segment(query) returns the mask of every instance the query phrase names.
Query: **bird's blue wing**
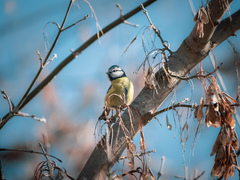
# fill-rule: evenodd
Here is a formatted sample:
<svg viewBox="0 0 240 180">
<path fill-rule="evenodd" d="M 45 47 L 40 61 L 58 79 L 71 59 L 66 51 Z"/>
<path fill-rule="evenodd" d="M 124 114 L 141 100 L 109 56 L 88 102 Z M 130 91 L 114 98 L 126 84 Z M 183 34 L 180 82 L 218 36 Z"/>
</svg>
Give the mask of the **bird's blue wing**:
<svg viewBox="0 0 240 180">
<path fill-rule="evenodd" d="M 128 101 L 128 88 L 125 87 L 124 89 L 125 97 L 125 103 L 129 102 Z"/>
<path fill-rule="evenodd" d="M 110 87 L 108 89 L 107 93 L 108 93 L 112 86 L 111 84 Z"/>
</svg>

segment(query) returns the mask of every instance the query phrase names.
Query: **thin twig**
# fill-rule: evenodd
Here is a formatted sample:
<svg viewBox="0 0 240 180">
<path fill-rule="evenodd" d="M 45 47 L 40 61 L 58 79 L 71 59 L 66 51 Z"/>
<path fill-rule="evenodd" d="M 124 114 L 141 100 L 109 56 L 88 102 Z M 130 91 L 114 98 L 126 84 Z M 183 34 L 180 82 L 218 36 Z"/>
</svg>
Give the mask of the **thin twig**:
<svg viewBox="0 0 240 180">
<path fill-rule="evenodd" d="M 3 89 L 2 91 L 1 89 L 1 92 L 3 96 L 3 98 L 7 100 L 8 102 L 9 107 L 9 111 L 12 112 L 14 107 L 14 106 L 10 98 Z"/>
<path fill-rule="evenodd" d="M 46 153 L 45 149 L 44 149 L 42 144 L 40 142 L 39 145 L 43 152 L 45 157 L 46 158 L 48 163 L 47 163 L 50 175 L 50 178 L 53 179 L 54 175 L 54 169 L 52 163 L 52 162 L 49 158 L 48 153 Z"/>
<path fill-rule="evenodd" d="M 231 145 L 230 150 L 233 154 L 233 157 L 235 161 L 235 167 L 239 172 L 240 175 L 240 168 L 238 163 L 237 158 L 238 157 L 233 147 Z"/>
<path fill-rule="evenodd" d="M 159 111 L 154 112 L 156 113 L 151 114 L 152 117 L 154 117 L 169 110 L 171 110 L 177 107 L 181 107 L 192 108 L 196 109 L 198 106 L 191 105 L 187 104 L 175 104 L 171 106 L 170 106 Z M 240 104 L 230 104 L 230 106 L 240 106 Z M 203 107 L 207 107 L 210 106 L 206 104 L 204 105 L 203 106 Z"/>
<path fill-rule="evenodd" d="M 156 151 L 154 148 L 153 150 L 145 152 L 141 152 L 137 151 L 135 154 L 132 155 L 138 157 L 145 155 L 146 154 L 152 153 L 155 153 Z M 121 160 L 123 160 L 129 158 L 126 156 L 122 156 L 118 159 Z"/>
<path fill-rule="evenodd" d="M 104 33 L 99 24 L 97 18 L 96 14 L 93 8 L 89 2 L 87 1 L 89 0 L 84 0 L 88 5 L 90 8 L 94 16 L 96 24 L 97 32 L 97 38 L 99 41 L 99 45 L 100 43 L 100 39 L 101 35 L 105 34 Z M 99 28 L 99 32 L 98 30 Z"/>
<path fill-rule="evenodd" d="M 194 180 L 198 180 L 201 176 L 204 176 L 202 175 L 206 172 L 204 171 L 195 178 L 194 179 Z"/>
<path fill-rule="evenodd" d="M 65 168 L 63 172 L 63 169 L 62 169 L 58 166 L 53 167 L 58 170 L 62 173 L 63 173 L 71 180 L 75 180 L 75 178 L 71 177 L 67 172 Z"/>
<path fill-rule="evenodd" d="M 87 19 L 89 16 L 90 15 L 85 15 L 84 18 L 81 19 L 67 27 L 62 29 L 61 31 L 64 31 L 68 29 L 82 21 Z"/>
<path fill-rule="evenodd" d="M 167 73 L 172 77 L 177 78 L 183 80 L 188 80 L 196 78 L 205 78 L 211 75 L 216 72 L 216 71 L 220 69 L 220 68 L 223 63 L 222 63 L 214 69 L 214 71 L 205 75 L 197 74 L 193 76 L 189 77 L 183 77 L 175 75 L 174 75 L 169 72 Z"/>
<path fill-rule="evenodd" d="M 143 12 L 146 16 L 149 22 L 151 27 L 157 35 L 161 41 L 163 46 L 164 46 L 165 49 L 169 51 L 170 54 L 172 54 L 172 52 L 166 44 L 166 43 L 162 38 L 160 34 L 160 30 L 157 30 L 156 26 L 154 26 L 148 14 L 148 11 L 145 9 L 143 4 L 140 5 L 143 11 Z"/>
<path fill-rule="evenodd" d="M 51 157 L 56 159 L 57 160 L 62 163 L 62 162 L 63 161 L 58 158 L 52 155 L 41 152 L 33 151 L 34 150 L 22 149 L 14 149 L 0 148 L 0 151 L 8 151 L 17 152 L 30 153 L 43 155 L 47 155 Z"/>
<path fill-rule="evenodd" d="M 57 58 L 57 54 L 54 54 L 52 58 L 47 61 L 44 65 L 42 65 L 43 68 L 47 67 L 45 66 L 47 65 L 56 58 Z"/>
<path fill-rule="evenodd" d="M 40 53 L 37 49 L 36 51 L 37 55 L 39 56 L 40 64 L 40 68 L 43 68 L 43 58 L 42 58 Z"/>
<path fill-rule="evenodd" d="M 160 169 L 157 175 L 157 180 L 159 180 L 159 179 L 163 174 L 163 169 L 165 162 L 165 156 L 162 156 L 161 160 L 161 164 Z"/>
<path fill-rule="evenodd" d="M 231 46 L 234 52 L 234 56 L 236 71 L 237 80 L 238 80 L 237 95 L 236 100 L 239 101 L 240 91 L 240 78 L 238 68 L 238 53 L 234 44 L 228 39 L 227 40 L 228 42 Z M 240 125 L 240 120 L 238 111 L 235 111 L 234 113 L 239 125 Z"/>
<path fill-rule="evenodd" d="M 185 176 L 185 180 L 188 180 L 188 167 L 186 166 L 184 166 Z"/>
<path fill-rule="evenodd" d="M 117 4 L 115 5 L 119 8 L 120 12 L 120 18 L 122 19 L 123 23 L 124 23 L 131 26 L 137 27 L 140 26 L 136 24 L 136 25 L 127 21 L 123 18 L 122 9 L 120 5 L 121 4 Z"/>
<path fill-rule="evenodd" d="M 116 178 L 123 178 L 125 176 L 130 174 L 133 175 L 133 173 L 137 173 L 142 174 L 142 172 L 140 171 L 142 171 L 141 167 L 137 167 L 135 170 L 131 170 L 127 172 L 120 175 L 117 175 L 113 177 L 113 179 Z M 137 178 L 136 177 L 136 179 L 137 179 Z"/>
<path fill-rule="evenodd" d="M 40 122 L 46 123 L 46 119 L 44 117 L 40 118 L 36 117 L 35 115 L 31 115 L 27 113 L 24 113 L 20 111 L 18 111 L 18 112 L 14 114 L 14 116 L 29 117 Z"/>
</svg>

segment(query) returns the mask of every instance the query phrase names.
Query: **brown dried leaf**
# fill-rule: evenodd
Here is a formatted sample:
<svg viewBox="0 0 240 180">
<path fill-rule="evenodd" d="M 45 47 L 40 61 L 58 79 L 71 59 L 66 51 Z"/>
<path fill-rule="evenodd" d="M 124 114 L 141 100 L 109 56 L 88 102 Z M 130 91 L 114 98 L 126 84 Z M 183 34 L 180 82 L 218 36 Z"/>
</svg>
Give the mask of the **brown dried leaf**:
<svg viewBox="0 0 240 180">
<path fill-rule="evenodd" d="M 134 158 L 131 158 L 129 161 L 128 166 L 132 171 L 134 168 Z"/>
<path fill-rule="evenodd" d="M 234 129 L 232 130 L 233 132 L 233 139 L 231 144 L 235 151 L 237 151 L 239 148 L 239 143 L 237 135 Z"/>
<path fill-rule="evenodd" d="M 197 118 L 198 108 L 199 108 L 198 105 L 195 109 L 194 114 L 194 118 Z"/>
<path fill-rule="evenodd" d="M 227 119 L 228 122 L 231 127 L 234 128 L 236 127 L 235 122 L 235 121 L 232 115 L 229 115 Z"/>
<path fill-rule="evenodd" d="M 137 36 L 135 37 L 134 38 L 127 47 L 121 56 L 125 55 L 123 54 L 126 53 L 130 46 L 130 45 L 134 44 L 133 43 L 137 38 Z"/>
<path fill-rule="evenodd" d="M 229 170 L 229 176 L 232 177 L 234 176 L 234 165 L 232 165 Z"/>
<path fill-rule="evenodd" d="M 133 157 L 133 153 L 128 149 L 130 148 L 127 148 L 127 157 L 129 160 Z"/>
<path fill-rule="evenodd" d="M 220 140 L 221 144 L 225 145 L 230 144 L 232 139 L 231 135 L 231 131 L 229 127 L 228 129 L 224 124 L 221 129 L 221 139 Z"/>
<path fill-rule="evenodd" d="M 155 178 L 152 171 L 151 170 L 149 166 L 148 171 L 148 172 L 152 180 L 155 180 Z"/>
<path fill-rule="evenodd" d="M 236 140 L 232 141 L 232 144 L 231 144 L 235 151 L 237 151 L 239 148 L 239 143 L 238 139 L 234 139 Z"/>
<path fill-rule="evenodd" d="M 131 141 L 130 146 L 131 153 L 132 151 L 133 153 L 136 151 L 136 147 L 134 143 Z"/>
<path fill-rule="evenodd" d="M 129 161 L 128 165 L 130 169 L 133 169 L 134 167 L 134 158 L 133 154 L 136 150 L 136 146 L 135 145 L 130 139 L 130 138 L 127 137 L 126 139 L 127 151 L 127 157 Z"/>
<path fill-rule="evenodd" d="M 218 150 L 221 145 L 222 133 L 221 129 L 218 135 L 212 148 L 212 152 L 211 152 L 210 156 L 213 156 Z"/>
<path fill-rule="evenodd" d="M 219 112 L 219 98 L 215 93 L 212 97 L 212 104 L 214 107 L 214 111 Z"/>
<path fill-rule="evenodd" d="M 223 163 L 224 162 L 226 161 L 226 151 L 225 146 L 221 145 L 218 147 L 217 153 L 216 151 L 215 162 L 217 162 L 218 161 Z"/>
<path fill-rule="evenodd" d="M 199 38 L 203 38 L 204 36 L 203 27 L 203 23 L 199 21 L 197 23 L 197 27 L 196 34 Z"/>
<path fill-rule="evenodd" d="M 223 167 L 221 163 L 222 162 L 217 161 L 217 163 L 216 161 L 212 169 L 211 173 L 211 177 L 214 178 L 216 176 L 221 177 L 223 173 Z"/>
<path fill-rule="evenodd" d="M 144 166 L 142 176 L 144 180 L 149 180 L 148 170 L 148 166 L 146 162 L 144 162 Z"/>
<path fill-rule="evenodd" d="M 127 158 L 130 160 L 132 158 L 135 151 L 131 150 L 133 149 L 127 148 Z M 132 146 L 132 148 L 134 148 L 134 146 L 136 151 L 136 146 L 134 144 L 130 146 Z"/>
<path fill-rule="evenodd" d="M 127 158 L 131 161 L 133 157 L 134 152 L 136 151 L 136 147 L 134 143 L 131 141 L 129 137 L 126 137 L 126 141 L 127 153 Z"/>
<path fill-rule="evenodd" d="M 199 11 L 200 11 L 199 9 L 194 17 L 193 21 L 195 24 L 198 20 L 199 16 Z"/>
<path fill-rule="evenodd" d="M 227 165 L 227 166 L 223 175 L 224 179 L 226 179 L 227 180 L 230 175 L 231 178 L 234 174 L 234 165 L 230 164 L 232 165 Z"/>
<path fill-rule="evenodd" d="M 203 111 L 202 112 L 204 105 L 204 99 L 202 96 L 199 104 L 199 105 L 196 109 L 194 113 L 195 118 L 197 118 L 198 122 L 200 122 L 204 116 Z"/>
<path fill-rule="evenodd" d="M 217 113 L 214 109 L 214 106 L 213 105 L 209 105 L 206 112 L 206 121 L 208 128 L 211 124 L 211 126 L 216 127 L 220 127 L 221 119 L 221 118 L 218 113 L 218 111 Z"/>
<path fill-rule="evenodd" d="M 234 103 L 237 103 L 237 101 L 229 95 L 227 93 L 223 92 L 222 92 L 224 96 L 231 100 L 233 104 Z"/>
<path fill-rule="evenodd" d="M 234 106 L 229 106 L 233 103 L 228 99 L 230 98 L 227 98 L 231 96 L 226 96 L 228 94 L 224 93 L 222 97 L 222 105 L 223 105 L 225 109 L 223 110 L 228 111 L 230 111 L 228 112 L 234 113 L 235 109 Z"/>
<path fill-rule="evenodd" d="M 169 122 L 167 114 L 166 116 L 166 121 L 167 127 L 170 131 L 172 128 L 172 126 Z"/>
<path fill-rule="evenodd" d="M 187 131 L 187 135 L 186 138 L 181 142 L 186 142 L 188 138 L 189 134 L 189 129 L 187 121 L 186 121 L 183 127 L 182 131 L 182 135 L 183 137 L 183 132 L 185 129 L 185 127 Z"/>
<path fill-rule="evenodd" d="M 204 37 L 204 33 L 203 28 L 205 23 L 206 25 L 209 21 L 209 20 L 206 10 L 205 11 L 204 7 L 201 7 L 198 11 L 194 17 L 193 21 L 198 23 L 197 24 L 196 34 L 199 38 L 203 38 Z"/>
<path fill-rule="evenodd" d="M 221 145 L 218 138 L 215 140 L 215 142 L 212 148 L 212 152 L 211 152 L 210 156 L 213 156 L 217 151 L 219 146 Z"/>
<path fill-rule="evenodd" d="M 199 9 L 194 17 L 193 22 L 195 22 L 199 21 L 205 23 L 203 24 L 207 24 L 209 21 L 208 15 L 206 11 L 203 6 L 200 8 Z"/>
<path fill-rule="evenodd" d="M 152 67 L 149 66 L 148 69 L 147 73 L 144 78 L 145 78 L 145 86 L 146 86 L 151 89 L 155 89 L 157 94 L 158 94 L 156 86 L 157 88 L 158 84 L 158 83 L 155 77 L 154 71 Z"/>
<path fill-rule="evenodd" d="M 141 136 L 140 140 L 139 144 L 140 142 L 140 149 L 143 153 L 144 152 L 146 151 L 146 147 L 144 137 L 143 132 L 144 131 L 140 130 L 140 136 Z"/>
<path fill-rule="evenodd" d="M 210 105 L 212 102 L 212 101 L 211 97 L 215 94 L 216 90 L 216 88 L 219 88 L 214 86 L 216 85 L 213 84 L 216 84 L 215 80 L 212 79 L 212 81 L 208 87 L 206 93 L 206 104 Z"/>
<path fill-rule="evenodd" d="M 199 20 L 205 24 L 207 24 L 209 21 L 208 15 L 205 9 L 203 8 L 205 7 L 201 7 L 200 9 L 201 13 L 200 12 Z"/>
<path fill-rule="evenodd" d="M 232 104 L 229 99 L 225 96 L 223 96 L 220 106 L 221 113 L 225 121 L 226 122 L 233 128 L 235 128 L 235 121 L 233 117 L 233 113 L 235 112 L 235 108 L 233 106 L 229 106 Z"/>
</svg>

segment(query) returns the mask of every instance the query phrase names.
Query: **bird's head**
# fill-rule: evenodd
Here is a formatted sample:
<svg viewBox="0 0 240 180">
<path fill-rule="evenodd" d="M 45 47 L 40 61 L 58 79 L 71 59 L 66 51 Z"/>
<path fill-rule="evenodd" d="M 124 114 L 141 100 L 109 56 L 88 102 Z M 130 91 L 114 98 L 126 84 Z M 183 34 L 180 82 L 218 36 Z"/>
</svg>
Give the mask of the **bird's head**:
<svg viewBox="0 0 240 180">
<path fill-rule="evenodd" d="M 114 66 L 111 66 L 108 70 L 107 74 L 109 79 L 110 79 L 110 81 L 117 79 L 121 77 L 126 77 L 126 75 L 124 71 L 118 66 L 116 65 L 112 65 Z"/>
</svg>

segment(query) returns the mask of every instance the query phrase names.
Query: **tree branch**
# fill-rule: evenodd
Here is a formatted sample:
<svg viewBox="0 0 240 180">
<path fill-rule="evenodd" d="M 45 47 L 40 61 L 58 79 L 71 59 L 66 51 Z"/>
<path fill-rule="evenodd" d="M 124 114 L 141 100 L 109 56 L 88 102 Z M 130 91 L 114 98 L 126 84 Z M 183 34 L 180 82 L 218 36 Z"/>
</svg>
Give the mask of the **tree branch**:
<svg viewBox="0 0 240 180">
<path fill-rule="evenodd" d="M 56 159 L 57 160 L 62 163 L 62 160 L 52 155 L 46 153 L 40 152 L 35 151 L 26 149 L 14 149 L 0 148 L 0 151 L 8 151 L 17 152 L 30 153 L 44 155 L 46 156 L 47 155 L 51 157 Z"/>
<path fill-rule="evenodd" d="M 210 73 L 202 75 L 202 74 L 197 73 L 197 74 L 190 77 L 182 77 L 174 75 L 170 75 L 172 74 L 169 72 L 168 72 L 171 77 L 178 78 L 179 79 L 188 81 L 188 80 L 196 78 L 205 78 L 211 75 L 216 72 L 216 71 L 220 69 L 220 66 L 224 63 L 222 63 L 214 69 L 215 70 Z"/>
<path fill-rule="evenodd" d="M 229 18 L 223 19 L 221 22 L 214 33 L 212 39 L 213 44 L 213 48 L 214 48 L 220 44 L 224 41 L 229 37 L 231 36 L 235 36 L 237 31 L 239 31 L 240 29 L 240 9 L 233 14 L 231 15 L 232 19 L 231 21 Z"/>
</svg>

